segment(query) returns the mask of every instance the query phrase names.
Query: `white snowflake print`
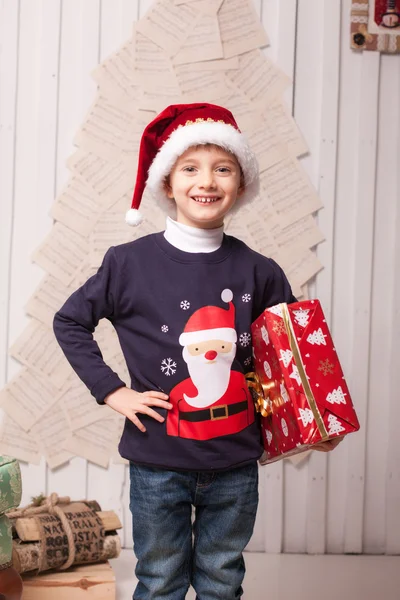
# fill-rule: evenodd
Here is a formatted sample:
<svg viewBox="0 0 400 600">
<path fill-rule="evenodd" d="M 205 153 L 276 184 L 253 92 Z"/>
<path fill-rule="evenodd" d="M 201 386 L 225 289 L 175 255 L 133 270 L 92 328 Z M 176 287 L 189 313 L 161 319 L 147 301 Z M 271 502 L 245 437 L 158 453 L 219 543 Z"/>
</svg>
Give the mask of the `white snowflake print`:
<svg viewBox="0 0 400 600">
<path fill-rule="evenodd" d="M 250 333 L 244 333 L 239 336 L 239 342 L 241 346 L 246 347 L 250 344 L 251 340 L 251 336 Z"/>
<path fill-rule="evenodd" d="M 166 376 L 170 376 L 174 374 L 175 374 L 177 365 L 171 358 L 167 358 L 162 360 L 161 365 L 161 370 Z"/>
<path fill-rule="evenodd" d="M 272 436 L 273 438 L 271 431 L 267 429 L 265 429 L 265 432 L 267 440 L 268 445 L 270 445 L 272 441 Z"/>
<path fill-rule="evenodd" d="M 166 325 L 162 325 L 161 330 L 162 332 L 167 333 L 169 331 L 169 327 Z"/>
<path fill-rule="evenodd" d="M 186 300 L 184 300 L 180 303 L 180 307 L 184 310 L 188 310 L 190 307 L 190 302 Z"/>
<path fill-rule="evenodd" d="M 242 295 L 242 301 L 246 303 L 247 303 L 251 301 L 251 295 L 247 293 L 246 293 Z"/>
<path fill-rule="evenodd" d="M 304 427 L 313 423 L 314 417 L 311 409 L 306 408 L 306 409 L 299 408 L 300 416 L 298 420 L 301 420 Z"/>
<path fill-rule="evenodd" d="M 284 418 L 282 418 L 281 421 L 281 427 L 283 432 L 286 438 L 287 436 L 288 438 L 288 427 L 286 422 Z"/>
<path fill-rule="evenodd" d="M 253 358 L 249 357 L 245 359 L 244 364 L 246 366 L 250 366 L 252 361 L 252 359 Z"/>
</svg>

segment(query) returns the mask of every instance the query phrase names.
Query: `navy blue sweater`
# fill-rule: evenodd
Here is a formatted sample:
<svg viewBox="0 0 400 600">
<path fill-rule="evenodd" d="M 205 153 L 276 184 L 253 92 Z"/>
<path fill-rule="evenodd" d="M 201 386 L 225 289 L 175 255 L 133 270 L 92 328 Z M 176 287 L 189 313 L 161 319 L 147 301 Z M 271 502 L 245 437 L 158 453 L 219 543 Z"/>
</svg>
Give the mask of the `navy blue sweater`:
<svg viewBox="0 0 400 600">
<path fill-rule="evenodd" d="M 252 350 L 250 335 L 251 324 L 265 308 L 278 303 L 295 301 L 289 284 L 281 268 L 273 261 L 252 250 L 236 238 L 224 235 L 222 247 L 211 253 L 187 253 L 172 246 L 160 232 L 109 249 L 98 272 L 69 297 L 54 319 L 55 335 L 70 364 L 98 402 L 102 405 L 107 395 L 125 384 L 105 362 L 92 334 L 100 319 L 107 318 L 116 330 L 129 372 L 132 389 L 138 391 L 161 390 L 168 394 L 174 407 L 171 411 L 152 407 L 166 418 L 163 424 L 146 415 L 138 415 L 147 430 L 144 434 L 127 418 L 119 447 L 122 456 L 136 463 L 168 469 L 202 471 L 227 469 L 257 460 L 262 453 L 259 423 L 242 373 L 251 370 Z M 221 292 L 228 289 L 234 294 L 231 303 L 221 299 Z M 213 395 L 213 377 L 217 396 Z"/>
</svg>

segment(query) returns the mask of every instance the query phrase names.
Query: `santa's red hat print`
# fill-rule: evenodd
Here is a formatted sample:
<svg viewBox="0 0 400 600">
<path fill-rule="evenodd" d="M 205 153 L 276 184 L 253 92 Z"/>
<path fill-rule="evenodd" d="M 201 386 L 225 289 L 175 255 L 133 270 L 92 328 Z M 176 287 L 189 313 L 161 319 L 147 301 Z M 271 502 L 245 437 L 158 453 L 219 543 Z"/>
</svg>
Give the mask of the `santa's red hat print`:
<svg viewBox="0 0 400 600">
<path fill-rule="evenodd" d="M 224 340 L 228 342 L 236 343 L 237 339 L 237 334 L 235 328 L 235 310 L 232 302 L 233 298 L 232 290 L 224 289 L 221 295 L 222 300 L 230 305 L 228 310 L 214 306 L 206 306 L 199 309 L 191 316 L 187 322 L 183 332 L 179 338 L 180 345 L 185 346 L 206 341 L 219 340 Z"/>
<path fill-rule="evenodd" d="M 131 206 L 126 215 L 126 222 L 130 225 L 137 225 L 142 221 L 139 208 L 146 185 L 154 199 L 170 214 L 173 203 L 168 197 L 165 190 L 165 179 L 170 174 L 177 159 L 192 146 L 207 144 L 214 144 L 235 155 L 240 165 L 244 179 L 244 192 L 240 200 L 240 206 L 257 196 L 259 187 L 258 162 L 230 111 L 220 106 L 204 103 L 170 105 L 155 118 L 145 129 L 142 136 L 139 153 L 136 183 Z"/>
</svg>

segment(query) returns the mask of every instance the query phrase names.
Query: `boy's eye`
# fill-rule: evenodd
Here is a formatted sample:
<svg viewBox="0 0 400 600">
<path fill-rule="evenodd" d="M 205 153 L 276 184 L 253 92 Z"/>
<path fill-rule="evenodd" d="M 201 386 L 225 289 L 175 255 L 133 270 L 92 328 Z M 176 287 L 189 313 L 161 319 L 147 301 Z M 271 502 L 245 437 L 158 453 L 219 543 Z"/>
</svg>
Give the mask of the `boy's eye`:
<svg viewBox="0 0 400 600">
<path fill-rule="evenodd" d="M 195 168 L 191 166 L 188 166 L 184 167 L 183 171 L 188 172 L 194 172 L 195 170 Z"/>
<path fill-rule="evenodd" d="M 217 170 L 217 171 L 225 173 L 228 172 L 230 172 L 230 169 L 226 167 L 219 167 Z"/>
</svg>

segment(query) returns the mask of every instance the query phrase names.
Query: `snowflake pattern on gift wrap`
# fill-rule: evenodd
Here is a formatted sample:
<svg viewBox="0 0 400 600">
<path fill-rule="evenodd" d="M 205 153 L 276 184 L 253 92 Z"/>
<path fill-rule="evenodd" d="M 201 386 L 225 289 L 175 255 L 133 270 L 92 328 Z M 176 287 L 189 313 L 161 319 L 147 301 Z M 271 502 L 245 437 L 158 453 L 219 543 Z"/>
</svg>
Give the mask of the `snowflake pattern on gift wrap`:
<svg viewBox="0 0 400 600">
<path fill-rule="evenodd" d="M 186 300 L 183 300 L 180 304 L 181 309 L 186 310 L 188 310 L 190 307 L 190 302 Z"/>
<path fill-rule="evenodd" d="M 169 327 L 166 325 L 162 325 L 161 330 L 162 332 L 167 333 L 169 331 Z"/>
<path fill-rule="evenodd" d="M 326 376 L 329 374 L 333 374 L 334 370 L 334 364 L 329 361 L 329 359 L 327 359 L 323 361 L 319 361 L 319 365 L 318 370 L 321 371 L 324 376 Z"/>
<path fill-rule="evenodd" d="M 279 336 L 283 334 L 285 334 L 286 330 L 283 321 L 276 321 L 273 326 L 273 331 Z"/>
<path fill-rule="evenodd" d="M 177 365 L 175 361 L 174 362 L 172 358 L 166 358 L 162 360 L 161 365 L 161 370 L 166 376 L 170 376 L 174 374 L 175 374 Z"/>
<path fill-rule="evenodd" d="M 252 361 L 252 358 L 250 357 L 246 358 L 244 361 L 244 365 L 246 366 L 250 366 Z"/>
<path fill-rule="evenodd" d="M 271 431 L 267 429 L 265 429 L 265 432 L 268 445 L 271 445 L 273 435 L 272 437 L 272 435 Z"/>
<path fill-rule="evenodd" d="M 287 436 L 288 438 L 288 427 L 286 422 L 284 418 L 282 418 L 281 421 L 281 427 L 283 432 L 286 438 Z"/>
<path fill-rule="evenodd" d="M 251 336 L 250 333 L 245 332 L 247 333 L 242 333 L 239 337 L 239 342 L 242 347 L 246 347 L 250 344 L 251 340 Z"/>
<path fill-rule="evenodd" d="M 246 303 L 250 302 L 251 300 L 251 295 L 248 293 L 246 293 L 242 295 L 242 301 Z"/>
</svg>

